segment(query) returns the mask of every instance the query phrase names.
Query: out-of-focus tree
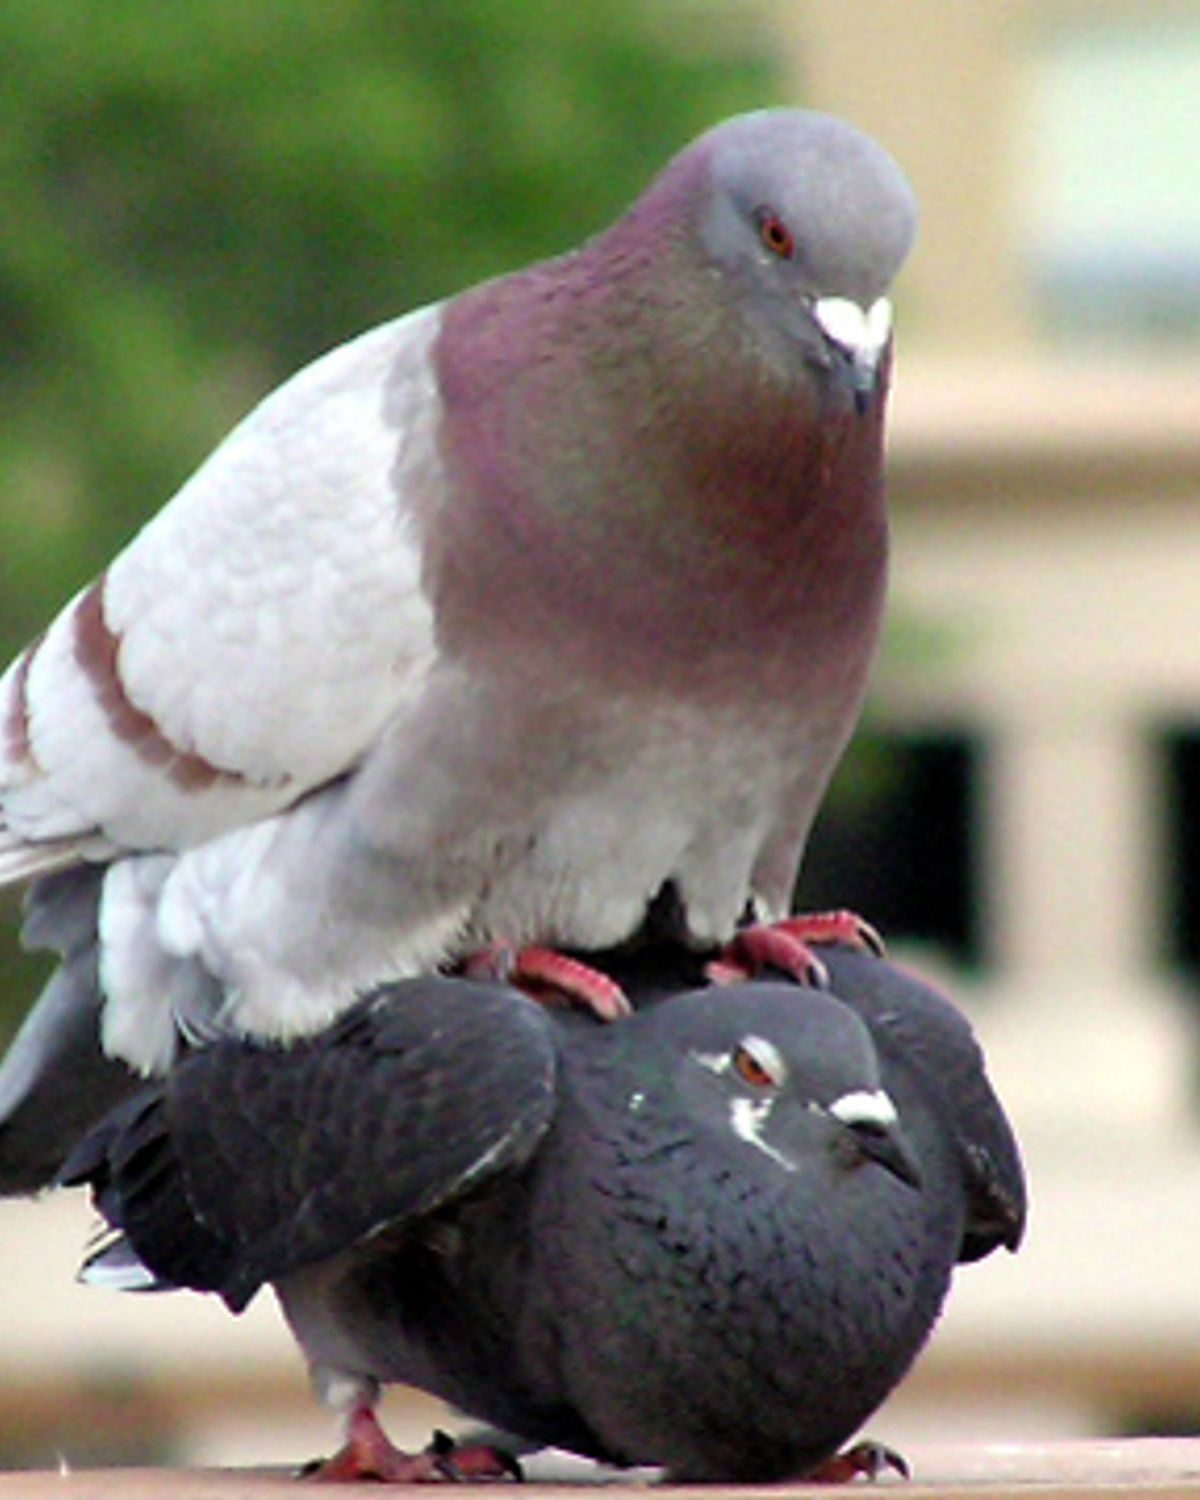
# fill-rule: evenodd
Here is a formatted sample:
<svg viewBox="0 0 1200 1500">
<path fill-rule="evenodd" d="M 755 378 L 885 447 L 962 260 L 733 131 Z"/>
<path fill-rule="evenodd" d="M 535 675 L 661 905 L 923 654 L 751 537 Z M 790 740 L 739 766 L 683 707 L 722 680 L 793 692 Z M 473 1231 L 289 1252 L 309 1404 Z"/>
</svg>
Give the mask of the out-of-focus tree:
<svg viewBox="0 0 1200 1500">
<path fill-rule="evenodd" d="M 361 0 L 196 0 L 156 7 L 143 0 L 6 0 L 0 11 L 0 409 L 0 647 L 5 657 L 159 505 L 240 414 L 291 369 L 370 324 L 541 255 L 567 248 L 606 223 L 685 140 L 726 114 L 772 101 L 778 85 L 745 26 L 729 28 L 730 7 L 687 0 Z M 0 994 L 23 1007 L 31 982 L 0 961 Z"/>
<path fill-rule="evenodd" d="M 767 67 L 714 49 L 678 47 L 706 10 L 678 0 L 574 0 L 564 7 L 512 0 L 341 0 L 335 4 L 271 0 L 195 0 L 155 9 L 141 0 L 7 0 L 0 13 L 0 195 L 5 221 L 0 240 L 0 547 L 5 557 L 0 636 L 8 645 L 147 516 L 251 401 L 290 370 L 374 321 L 575 242 L 601 226 L 689 136 L 726 113 L 765 101 Z"/>
</svg>

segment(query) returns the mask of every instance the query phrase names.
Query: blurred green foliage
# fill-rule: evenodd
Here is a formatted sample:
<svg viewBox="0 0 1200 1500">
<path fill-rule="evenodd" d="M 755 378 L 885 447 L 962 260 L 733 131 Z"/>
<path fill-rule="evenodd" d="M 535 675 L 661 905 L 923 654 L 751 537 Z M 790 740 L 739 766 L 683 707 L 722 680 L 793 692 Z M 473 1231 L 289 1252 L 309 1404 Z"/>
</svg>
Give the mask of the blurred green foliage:
<svg viewBox="0 0 1200 1500">
<path fill-rule="evenodd" d="M 343 0 L 336 4 L 215 0 L 152 8 L 142 0 L 8 0 L 0 10 L 0 191 L 7 226 L 0 240 L 0 330 L 5 421 L 0 451 L 5 576 L 0 631 L 6 642 L 106 559 L 113 545 L 151 512 L 249 402 L 297 365 L 373 322 L 577 241 L 606 222 L 686 138 L 724 114 L 763 101 L 770 87 L 764 65 L 698 49 L 683 57 L 670 43 L 691 8 L 633 0 L 576 0 L 569 6 L 533 6 L 518 0 Z"/>
<path fill-rule="evenodd" d="M 0 646 L 7 656 L 152 513 L 248 406 L 292 369 L 365 327 L 482 278 L 572 245 L 607 223 L 687 139 L 726 114 L 772 101 L 779 93 L 769 60 L 754 54 L 754 29 L 729 30 L 729 9 L 691 0 L 273 0 L 194 0 L 155 7 L 146 0 L 6 0 L 0 8 L 0 404 Z M 31 980 L 0 967 L 0 994 L 25 1005 Z"/>
</svg>

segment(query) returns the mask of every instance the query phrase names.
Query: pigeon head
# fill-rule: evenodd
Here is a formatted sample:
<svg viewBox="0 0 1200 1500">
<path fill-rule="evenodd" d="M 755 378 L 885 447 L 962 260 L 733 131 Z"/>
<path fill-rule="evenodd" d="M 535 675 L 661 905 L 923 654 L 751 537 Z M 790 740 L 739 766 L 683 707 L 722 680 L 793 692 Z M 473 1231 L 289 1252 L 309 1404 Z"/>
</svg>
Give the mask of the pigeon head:
<svg viewBox="0 0 1200 1500">
<path fill-rule="evenodd" d="M 887 290 L 911 247 L 916 225 L 915 199 L 899 167 L 881 147 L 853 127 L 818 112 L 778 109 L 740 116 L 709 132 L 694 148 L 707 156 L 709 189 L 699 230 L 708 255 L 733 288 L 747 318 L 769 342 L 799 350 L 806 364 L 825 380 L 848 388 L 861 410 L 874 391 L 892 327 Z"/>
<path fill-rule="evenodd" d="M 821 114 L 787 109 L 750 113 L 715 126 L 674 157 L 621 217 L 576 250 L 459 296 L 445 310 L 434 356 L 441 411 L 439 452 L 453 483 L 454 514 L 441 510 L 426 573 L 438 602 L 442 640 L 528 665 L 549 640 L 557 673 L 567 651 L 589 652 L 586 672 L 632 671 L 639 692 L 651 653 L 659 684 L 670 671 L 686 692 L 734 693 L 774 661 L 791 700 L 833 697 L 857 705 L 878 635 L 886 575 L 883 438 L 891 313 L 886 293 L 914 237 L 915 203 L 903 175 L 883 149 L 848 125 Z"/>
<path fill-rule="evenodd" d="M 644 1033 L 633 1045 L 651 1045 L 666 1061 L 673 1095 L 692 1124 L 715 1138 L 723 1136 L 769 1163 L 769 1170 L 793 1173 L 825 1152 L 835 1172 L 849 1172 L 873 1162 L 913 1188 L 920 1187 L 920 1172 L 894 1103 L 882 1087 L 875 1048 L 865 1025 L 843 1003 L 823 994 L 787 986 L 760 985 L 732 1009 L 720 991 L 690 994 L 640 1014 L 627 1028 Z"/>
</svg>

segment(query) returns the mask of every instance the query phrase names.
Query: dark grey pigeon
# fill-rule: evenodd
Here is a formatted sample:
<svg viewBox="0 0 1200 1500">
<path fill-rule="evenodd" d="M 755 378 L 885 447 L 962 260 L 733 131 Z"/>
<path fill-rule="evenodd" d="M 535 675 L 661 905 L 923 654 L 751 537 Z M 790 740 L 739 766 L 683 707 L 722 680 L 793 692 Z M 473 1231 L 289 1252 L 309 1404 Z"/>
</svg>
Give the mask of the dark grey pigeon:
<svg viewBox="0 0 1200 1500">
<path fill-rule="evenodd" d="M 673 994 L 614 1027 L 540 1007 L 515 990 L 451 979 L 419 979 L 379 989 L 326 1032 L 286 1048 L 234 1038 L 197 1053 L 116 1113 L 74 1153 L 65 1177 L 92 1185 L 99 1208 L 121 1235 L 91 1258 L 85 1277 L 117 1284 L 186 1286 L 218 1292 L 235 1312 L 270 1281 L 326 1397 L 347 1411 L 349 1444 L 324 1470 L 329 1476 L 419 1478 L 454 1460 L 436 1449 L 412 1459 L 389 1448 L 372 1415 L 381 1382 L 413 1383 L 505 1432 L 619 1465 L 659 1465 L 677 1480 L 769 1481 L 809 1473 L 837 1453 L 901 1378 L 933 1329 L 956 1261 L 1019 1244 L 1024 1218 L 1024 1183 L 1016 1146 L 965 1019 L 920 982 L 872 956 L 831 953 L 836 996 L 770 981 Z"/>
</svg>

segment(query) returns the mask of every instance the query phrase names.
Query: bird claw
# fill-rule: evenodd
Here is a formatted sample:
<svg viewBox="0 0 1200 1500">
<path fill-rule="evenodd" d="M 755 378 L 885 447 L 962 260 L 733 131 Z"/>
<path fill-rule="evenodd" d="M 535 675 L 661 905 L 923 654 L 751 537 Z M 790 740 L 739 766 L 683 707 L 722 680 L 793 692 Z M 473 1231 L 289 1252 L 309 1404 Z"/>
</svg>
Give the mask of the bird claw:
<svg viewBox="0 0 1200 1500">
<path fill-rule="evenodd" d="M 300 1477 L 315 1483 L 355 1483 L 365 1481 L 400 1484 L 445 1483 L 472 1483 L 502 1480 L 523 1481 L 521 1465 L 512 1454 L 484 1445 L 459 1446 L 449 1434 L 438 1430 L 421 1453 L 407 1453 L 395 1447 L 386 1436 L 374 1412 L 364 1407 L 351 1415 L 347 1428 L 347 1439 L 343 1447 L 328 1460 L 315 1460 L 301 1468 Z"/>
<path fill-rule="evenodd" d="M 725 985 L 751 979 L 768 969 L 777 970 L 806 986 L 824 989 L 829 988 L 829 973 L 813 949 L 813 945 L 838 944 L 883 957 L 886 950 L 882 939 L 874 927 L 847 909 L 804 914 L 774 923 L 753 923 L 741 929 L 706 967 L 706 974 L 711 982 Z"/>
<path fill-rule="evenodd" d="M 602 971 L 555 949 L 535 946 L 513 949 L 497 942 L 471 956 L 461 968 L 468 977 L 493 979 L 519 988 L 541 1004 L 564 1005 L 589 1011 L 601 1021 L 620 1020 L 632 1014 L 632 1006 L 620 985 Z"/>
<path fill-rule="evenodd" d="M 459 1445 L 448 1433 L 437 1429 L 424 1453 L 432 1458 L 441 1478 L 451 1482 L 470 1483 L 505 1480 L 523 1483 L 524 1473 L 521 1464 L 514 1455 L 503 1449 L 484 1444 Z"/>
<path fill-rule="evenodd" d="M 874 1482 L 890 1469 L 907 1481 L 911 1476 L 910 1466 L 900 1453 L 884 1444 L 869 1439 L 855 1444 L 820 1464 L 803 1477 L 806 1482 L 822 1484 L 838 1484 L 847 1483 L 861 1477 Z"/>
</svg>

